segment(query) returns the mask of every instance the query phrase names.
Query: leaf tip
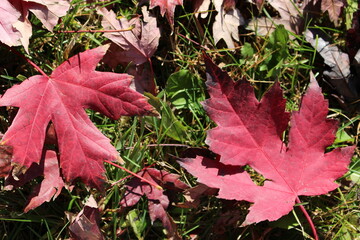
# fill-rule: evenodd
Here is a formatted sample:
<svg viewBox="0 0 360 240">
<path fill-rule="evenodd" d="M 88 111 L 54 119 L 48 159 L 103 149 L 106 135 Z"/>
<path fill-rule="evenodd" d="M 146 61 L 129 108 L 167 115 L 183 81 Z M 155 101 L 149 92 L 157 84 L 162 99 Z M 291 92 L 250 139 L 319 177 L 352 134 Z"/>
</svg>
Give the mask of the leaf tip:
<svg viewBox="0 0 360 240">
<path fill-rule="evenodd" d="M 116 155 L 116 160 L 119 164 L 123 165 L 125 162 L 122 157 L 118 155 L 117 157 Z"/>
<path fill-rule="evenodd" d="M 313 89 L 320 89 L 320 88 L 315 77 L 314 73 L 311 71 L 310 72 L 310 85 L 309 87 Z"/>
<path fill-rule="evenodd" d="M 109 49 L 111 44 L 110 43 L 106 43 L 108 44 L 105 44 L 99 47 L 98 48 L 102 50 L 104 53 L 103 55 L 105 55 L 105 54 L 108 50 Z"/>
<path fill-rule="evenodd" d="M 204 51 L 202 51 L 202 55 L 205 62 L 206 67 L 207 67 L 211 64 L 214 64 L 212 60 L 208 54 Z"/>
<path fill-rule="evenodd" d="M 153 108 L 149 111 L 149 115 L 152 116 L 154 116 L 160 119 L 161 119 L 161 116 L 159 112 L 154 108 Z"/>
</svg>

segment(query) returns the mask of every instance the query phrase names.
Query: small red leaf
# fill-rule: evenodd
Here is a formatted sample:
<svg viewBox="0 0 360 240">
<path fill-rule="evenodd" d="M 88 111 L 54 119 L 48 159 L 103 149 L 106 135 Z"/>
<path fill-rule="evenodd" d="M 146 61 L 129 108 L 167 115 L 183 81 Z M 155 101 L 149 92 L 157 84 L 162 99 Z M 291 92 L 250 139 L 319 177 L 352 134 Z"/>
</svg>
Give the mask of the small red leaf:
<svg viewBox="0 0 360 240">
<path fill-rule="evenodd" d="M 60 175 L 60 171 L 58 163 L 58 159 L 57 155 L 54 151 L 50 150 L 46 150 L 43 154 L 39 164 L 32 164 L 25 174 L 20 174 L 15 180 L 12 175 L 7 176 L 5 183 L 5 190 L 11 190 L 15 188 L 20 187 L 37 177 L 42 176 L 45 178 L 43 180 L 39 185 L 35 186 L 31 195 L 29 196 L 27 205 L 24 210 L 25 213 L 39 206 L 45 202 L 49 202 L 51 199 L 55 199 L 61 192 L 62 188 L 64 187 L 64 183 L 62 178 Z"/>
<path fill-rule="evenodd" d="M 177 232 L 176 226 L 171 218 L 166 211 L 169 204 L 169 198 L 164 194 L 164 190 L 155 188 L 149 184 L 141 181 L 139 178 L 134 178 L 127 183 L 127 189 L 123 198 L 120 203 L 123 206 L 127 207 L 135 205 L 140 199 L 143 195 L 147 195 L 148 202 L 149 214 L 152 222 L 158 219 L 162 221 L 163 225 L 167 231 L 168 237 L 172 237 L 175 239 L 180 239 Z M 157 185 L 171 187 L 175 189 L 182 190 L 187 188 L 189 186 L 179 180 L 179 176 L 175 174 L 171 174 L 167 172 L 151 168 L 149 168 L 137 174 Z"/>
</svg>

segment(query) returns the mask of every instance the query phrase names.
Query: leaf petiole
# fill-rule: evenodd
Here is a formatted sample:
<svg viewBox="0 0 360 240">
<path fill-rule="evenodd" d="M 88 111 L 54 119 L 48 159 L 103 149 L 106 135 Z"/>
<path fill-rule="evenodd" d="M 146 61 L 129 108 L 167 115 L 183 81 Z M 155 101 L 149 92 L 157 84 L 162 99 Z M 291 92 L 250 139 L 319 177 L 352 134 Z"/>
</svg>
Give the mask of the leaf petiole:
<svg viewBox="0 0 360 240">
<path fill-rule="evenodd" d="M 45 77 L 49 78 L 49 76 L 38 66 L 28 58 L 21 53 L 14 49 L 14 48 L 7 46 L 7 45 L 0 42 L 1 45 L 6 47 L 7 48 L 12 52 L 14 53 L 18 56 L 23 59 L 28 63 L 34 67 L 39 73 Z"/>
<path fill-rule="evenodd" d="M 298 197 L 296 199 L 296 203 L 303 213 L 309 224 L 314 236 L 314 239 L 317 240 L 319 239 L 317 233 L 316 229 L 312 220 L 310 216 L 303 205 Z"/>
<path fill-rule="evenodd" d="M 143 181 L 160 190 L 162 190 L 164 189 L 160 186 L 148 180 L 133 172 L 119 165 L 107 160 L 104 160 L 105 162 L 114 166 L 121 169 L 138 178 Z"/>
<path fill-rule="evenodd" d="M 53 32 L 60 33 L 100 33 L 117 32 L 122 32 L 131 31 L 135 26 L 133 25 L 128 28 L 124 29 L 105 30 L 74 30 L 63 30 L 55 31 Z"/>
</svg>

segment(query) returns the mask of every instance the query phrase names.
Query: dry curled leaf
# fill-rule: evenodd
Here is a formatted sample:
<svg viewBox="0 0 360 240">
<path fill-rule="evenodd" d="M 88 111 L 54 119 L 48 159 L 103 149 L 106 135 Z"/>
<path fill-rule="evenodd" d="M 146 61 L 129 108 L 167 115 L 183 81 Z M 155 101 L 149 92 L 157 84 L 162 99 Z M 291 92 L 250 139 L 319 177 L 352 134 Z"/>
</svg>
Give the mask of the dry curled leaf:
<svg viewBox="0 0 360 240">
<path fill-rule="evenodd" d="M 271 33 L 276 27 L 278 25 L 282 24 L 287 30 L 298 34 L 302 32 L 303 28 L 302 10 L 296 7 L 296 5 L 293 0 L 268 0 L 269 4 L 280 14 L 280 18 L 274 17 L 270 19 L 265 17 L 257 18 L 252 19 L 249 23 L 247 28 L 255 32 L 259 35 L 265 36 Z"/>
<path fill-rule="evenodd" d="M 2 0 L 0 11 L 0 32 L 0 41 L 10 46 L 23 45 L 26 51 L 28 51 L 29 39 L 32 34 L 32 26 L 28 18 L 30 11 L 34 14 L 49 31 L 52 31 L 54 27 L 57 23 L 59 18 L 65 15 L 70 6 L 69 0 Z"/>
<path fill-rule="evenodd" d="M 215 8 L 217 12 L 213 26 L 213 35 L 215 43 L 216 44 L 223 38 L 228 48 L 234 48 L 235 46 L 233 40 L 239 41 L 239 34 L 238 27 L 245 24 L 245 21 L 239 10 L 235 6 L 231 5 L 230 9 L 225 10 L 223 3 L 220 1 L 213 1 Z"/>
<path fill-rule="evenodd" d="M 158 46 L 160 35 L 160 31 L 157 25 L 156 18 L 150 15 L 147 10 L 143 8 L 143 15 L 144 17 L 142 21 L 138 17 L 134 18 L 129 21 L 125 18 L 118 19 L 112 10 L 108 11 L 105 7 L 97 11 L 103 16 L 102 25 L 105 30 L 127 30 L 122 32 L 117 32 L 105 33 L 104 35 L 112 41 L 118 47 L 112 46 L 105 57 L 104 61 L 110 64 L 110 66 L 114 67 L 121 63 L 127 64 L 132 63 L 139 65 L 149 61 L 156 50 Z"/>
<path fill-rule="evenodd" d="M 349 102 L 357 101 L 358 95 L 357 90 L 355 86 L 357 81 L 357 79 L 352 78 L 350 68 L 350 62 L 348 54 L 343 52 L 335 45 L 330 43 L 330 41 L 326 35 L 323 32 L 316 29 L 308 29 L 305 33 L 305 37 L 308 42 L 317 50 L 324 59 L 324 63 L 328 66 L 329 70 L 324 70 L 324 75 L 327 81 L 331 83 L 340 94 L 342 96 Z"/>
</svg>

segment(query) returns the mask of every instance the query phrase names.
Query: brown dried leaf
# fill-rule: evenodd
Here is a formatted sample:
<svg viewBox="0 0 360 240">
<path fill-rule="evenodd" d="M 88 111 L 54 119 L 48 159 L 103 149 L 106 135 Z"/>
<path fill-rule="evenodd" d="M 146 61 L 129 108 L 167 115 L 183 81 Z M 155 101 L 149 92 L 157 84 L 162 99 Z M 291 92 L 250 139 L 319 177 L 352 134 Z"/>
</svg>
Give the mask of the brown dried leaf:
<svg viewBox="0 0 360 240">
<path fill-rule="evenodd" d="M 259 35 L 265 36 L 271 33 L 276 27 L 276 26 L 281 24 L 289 31 L 296 33 L 301 33 L 303 28 L 303 20 L 301 16 L 302 10 L 296 7 L 295 3 L 291 0 L 268 0 L 269 4 L 280 14 L 280 18 L 271 18 L 271 19 L 263 17 L 261 18 L 256 18 L 250 21 L 247 28 L 255 32 Z"/>
<path fill-rule="evenodd" d="M 328 12 L 330 20 L 335 23 L 336 26 L 338 23 L 339 18 L 346 3 L 346 1 L 342 0 L 322 0 L 321 3 L 321 8 L 322 12 Z"/>
<path fill-rule="evenodd" d="M 220 39 L 224 39 L 225 43 L 227 44 L 228 48 L 234 48 L 235 46 L 233 40 L 239 41 L 239 37 L 238 26 L 245 24 L 244 19 L 239 10 L 240 9 L 233 8 L 226 11 L 224 7 L 220 1 L 213 1 L 214 6 L 216 11 L 218 12 L 215 18 L 215 21 L 213 25 L 213 36 L 216 45 L 220 40 Z"/>
<path fill-rule="evenodd" d="M 308 29 L 305 33 L 305 37 L 308 42 L 315 48 L 324 59 L 324 63 L 328 66 L 330 70 L 323 71 L 326 78 L 345 99 L 350 102 L 357 100 L 358 96 L 355 89 L 351 85 L 350 81 L 351 81 L 350 63 L 349 59 L 348 54 L 341 52 L 339 48 L 335 45 L 330 43 L 329 38 L 322 32 L 318 30 L 314 29 Z"/>
</svg>

